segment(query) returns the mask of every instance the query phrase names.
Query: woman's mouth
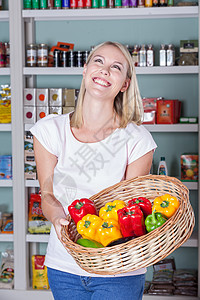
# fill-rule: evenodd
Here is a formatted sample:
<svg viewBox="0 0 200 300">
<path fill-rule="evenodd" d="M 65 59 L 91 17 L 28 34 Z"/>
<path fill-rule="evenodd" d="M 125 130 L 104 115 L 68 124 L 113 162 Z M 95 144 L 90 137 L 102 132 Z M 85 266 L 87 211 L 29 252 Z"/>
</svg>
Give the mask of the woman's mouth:
<svg viewBox="0 0 200 300">
<path fill-rule="evenodd" d="M 110 85 L 112 84 L 107 81 L 101 78 L 95 77 L 94 76 L 93 81 L 97 84 L 105 87 L 112 86 Z"/>
</svg>

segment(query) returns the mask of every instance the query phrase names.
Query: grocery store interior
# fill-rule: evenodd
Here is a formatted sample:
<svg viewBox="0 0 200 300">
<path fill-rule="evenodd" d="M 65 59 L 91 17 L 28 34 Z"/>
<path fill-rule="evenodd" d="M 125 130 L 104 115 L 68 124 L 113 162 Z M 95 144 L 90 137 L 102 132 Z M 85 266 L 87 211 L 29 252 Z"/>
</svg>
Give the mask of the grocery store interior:
<svg viewBox="0 0 200 300">
<path fill-rule="evenodd" d="M 37 259 L 39 264 L 45 255 L 49 237 L 50 224 L 42 215 L 36 166 L 34 158 L 33 137 L 30 132 L 31 127 L 40 119 L 51 113 L 64 114 L 73 111 L 76 104 L 82 78 L 83 65 L 94 46 L 106 41 L 113 41 L 121 43 L 127 47 L 134 61 L 138 83 L 143 103 L 145 120 L 144 125 L 152 135 L 158 147 L 154 154 L 151 174 L 158 175 L 161 158 L 165 159 L 167 173 L 161 173 L 178 179 L 188 188 L 189 201 L 194 212 L 195 222 L 191 235 L 183 244 L 167 256 L 162 264 L 151 264 L 147 269 L 144 299 L 200 299 L 200 275 L 198 275 L 200 264 L 200 244 L 199 240 L 200 220 L 198 169 L 199 145 L 199 74 L 200 70 L 198 65 L 200 10 L 196 0 L 159 0 L 141 0 L 123 3 L 109 1 L 88 1 L 87 10 L 83 1 L 70 1 L 75 6 L 70 8 L 69 1 L 0 0 L 0 231 L 0 300 L 53 299 L 46 276 L 46 270 L 42 270 L 43 282 L 34 281 L 34 276 L 37 272 Z M 170 270 L 169 274 L 156 282 L 156 271 L 163 269 Z M 38 204 L 37 209 L 32 213 L 34 203 Z M 9 274 L 5 275 L 5 264 Z"/>
</svg>

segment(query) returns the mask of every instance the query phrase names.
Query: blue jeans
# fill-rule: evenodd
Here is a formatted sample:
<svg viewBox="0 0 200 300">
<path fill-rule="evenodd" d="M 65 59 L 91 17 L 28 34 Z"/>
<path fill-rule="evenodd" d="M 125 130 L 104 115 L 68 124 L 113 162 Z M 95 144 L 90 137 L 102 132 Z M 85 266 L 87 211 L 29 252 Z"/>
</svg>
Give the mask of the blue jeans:
<svg viewBox="0 0 200 300">
<path fill-rule="evenodd" d="M 55 300 L 123 300 L 121 299 L 130 300 L 142 300 L 145 278 L 145 274 L 133 276 L 115 277 L 91 277 L 79 276 L 50 268 L 46 268 L 48 269 L 48 278 L 51 290 L 53 294 Z"/>
</svg>

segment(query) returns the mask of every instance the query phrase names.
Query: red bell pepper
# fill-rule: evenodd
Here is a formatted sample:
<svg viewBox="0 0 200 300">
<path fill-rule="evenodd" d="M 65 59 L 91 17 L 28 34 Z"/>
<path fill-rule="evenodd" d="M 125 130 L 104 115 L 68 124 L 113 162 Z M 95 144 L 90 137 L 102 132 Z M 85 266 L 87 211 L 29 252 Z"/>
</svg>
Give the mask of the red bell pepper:
<svg viewBox="0 0 200 300">
<path fill-rule="evenodd" d="M 118 215 L 118 219 L 123 237 L 129 237 L 131 236 L 136 237 L 144 235 L 146 233 L 144 220 L 144 216 L 142 211 L 138 205 L 135 204 L 131 206 L 127 206 L 117 211 Z"/>
<path fill-rule="evenodd" d="M 140 197 L 136 198 L 132 198 L 134 199 L 128 201 L 128 206 L 132 206 L 133 204 L 137 204 L 143 212 L 145 219 L 148 215 L 152 214 L 152 206 L 151 202 L 146 198 L 144 197 Z"/>
<path fill-rule="evenodd" d="M 69 213 L 74 222 L 77 224 L 79 220 L 81 220 L 84 216 L 88 214 L 97 215 L 97 211 L 94 202 L 89 199 L 85 198 L 81 198 L 81 199 L 76 200 L 72 202 L 72 203 L 68 208 Z"/>
</svg>

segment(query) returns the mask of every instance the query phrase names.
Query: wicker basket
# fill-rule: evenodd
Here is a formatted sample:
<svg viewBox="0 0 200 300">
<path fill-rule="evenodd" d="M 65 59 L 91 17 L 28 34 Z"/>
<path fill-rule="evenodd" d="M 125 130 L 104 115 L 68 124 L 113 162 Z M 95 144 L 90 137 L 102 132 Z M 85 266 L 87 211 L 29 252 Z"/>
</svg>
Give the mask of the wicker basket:
<svg viewBox="0 0 200 300">
<path fill-rule="evenodd" d="M 82 247 L 74 242 L 80 237 L 76 230 L 76 226 L 68 214 L 69 225 L 62 228 L 62 240 L 66 248 L 80 267 L 90 273 L 94 273 L 103 275 L 116 274 L 133 271 L 141 268 L 150 266 L 163 259 L 183 244 L 191 235 L 195 222 L 193 210 L 189 201 L 189 193 L 187 187 L 181 183 L 178 179 L 169 176 L 151 175 L 137 177 L 134 179 L 123 181 L 100 192 L 90 198 L 95 204 L 98 210 L 108 202 L 118 199 L 123 200 L 126 204 L 131 198 L 142 196 L 148 198 L 152 203 L 155 197 L 168 193 L 177 197 L 180 203 L 179 209 L 176 212 L 169 220 L 160 227 L 147 234 L 122 244 L 110 247 L 98 248 L 99 249 Z"/>
</svg>

